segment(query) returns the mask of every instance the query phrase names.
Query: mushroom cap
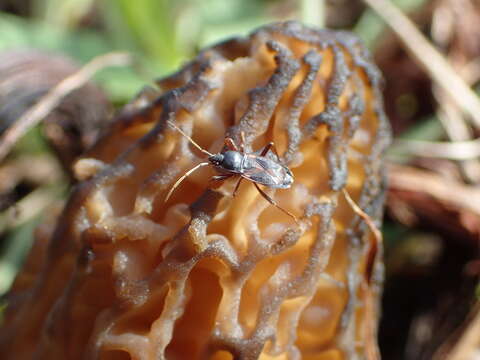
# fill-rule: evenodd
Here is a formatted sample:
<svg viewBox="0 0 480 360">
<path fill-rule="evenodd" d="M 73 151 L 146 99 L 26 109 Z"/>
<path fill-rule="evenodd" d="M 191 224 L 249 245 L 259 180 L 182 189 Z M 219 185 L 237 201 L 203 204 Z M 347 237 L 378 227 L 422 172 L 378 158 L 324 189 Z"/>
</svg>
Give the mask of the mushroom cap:
<svg viewBox="0 0 480 360">
<path fill-rule="evenodd" d="M 376 350 L 377 305 L 382 281 L 381 246 L 358 214 L 349 205 L 341 193 L 345 188 L 361 209 L 380 225 L 384 192 L 383 153 L 390 140 L 390 129 L 382 108 L 381 77 L 361 42 L 351 33 L 312 29 L 294 21 L 263 26 L 244 38 L 231 39 L 208 48 L 172 76 L 159 80 L 157 93 L 142 93 L 119 113 L 101 139 L 75 166 L 76 175 L 83 180 L 75 188 L 56 224 L 38 233 L 37 244 L 48 242 L 49 250 L 38 257 L 33 251 L 9 294 L 11 300 L 0 335 L 0 352 L 11 359 L 125 359 L 319 359 L 364 358 Z M 264 199 L 250 182 L 243 183 L 234 199 L 230 196 L 236 183 L 233 179 L 214 184 L 209 181 L 214 172 L 207 166 L 189 176 L 166 204 L 164 198 L 179 176 L 206 158 L 180 133 L 166 124 L 171 120 L 209 153 L 219 153 L 227 136 L 239 145 L 243 133 L 246 154 L 252 154 L 273 140 L 279 153 L 279 162 L 292 172 L 295 180 L 288 189 L 262 188 L 276 203 L 299 218 L 299 224 Z"/>
</svg>

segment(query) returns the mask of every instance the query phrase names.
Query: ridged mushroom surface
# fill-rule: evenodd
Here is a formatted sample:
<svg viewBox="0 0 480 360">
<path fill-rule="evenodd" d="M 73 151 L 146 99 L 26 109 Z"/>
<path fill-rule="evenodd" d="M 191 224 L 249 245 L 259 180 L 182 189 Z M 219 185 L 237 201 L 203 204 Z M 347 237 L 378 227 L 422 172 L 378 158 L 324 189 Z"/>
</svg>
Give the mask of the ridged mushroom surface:
<svg viewBox="0 0 480 360">
<path fill-rule="evenodd" d="M 0 337 L 0 351 L 6 359 L 170 359 L 252 359 L 303 359 L 307 360 L 376 359 L 377 306 L 382 280 L 381 248 L 371 229 L 346 201 L 343 190 L 380 226 L 384 191 L 382 156 L 391 136 L 383 110 L 379 73 L 359 40 L 349 33 L 312 29 L 293 21 L 264 26 L 245 38 L 232 39 L 206 49 L 174 75 L 158 81 L 161 90 L 146 90 L 124 108 L 94 148 L 74 165 L 79 182 L 55 224 L 49 222 L 40 227 L 31 253 L 8 296 L 9 303 Z M 165 196 L 179 177 L 206 157 L 168 122 L 174 123 L 212 154 L 222 150 L 226 136 L 239 144 L 244 133 L 246 154 L 256 152 L 273 140 L 281 162 L 294 173 L 294 183 L 289 189 L 262 188 L 280 207 L 295 215 L 298 222 L 265 200 L 252 183 L 244 179 L 235 198 L 231 197 L 237 178 L 211 183 L 215 170 L 208 165 L 189 176 L 165 203 Z"/>
</svg>

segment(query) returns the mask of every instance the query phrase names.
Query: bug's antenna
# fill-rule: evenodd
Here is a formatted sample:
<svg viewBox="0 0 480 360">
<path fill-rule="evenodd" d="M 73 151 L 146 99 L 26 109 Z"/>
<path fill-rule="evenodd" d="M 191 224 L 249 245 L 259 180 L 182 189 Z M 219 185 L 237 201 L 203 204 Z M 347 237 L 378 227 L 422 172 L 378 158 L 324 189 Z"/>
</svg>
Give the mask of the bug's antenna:
<svg viewBox="0 0 480 360">
<path fill-rule="evenodd" d="M 195 147 L 205 154 L 206 154 L 209 156 L 213 156 L 213 154 L 204 149 L 198 144 L 189 136 L 182 130 L 172 122 L 168 120 L 167 121 L 167 122 L 170 126 L 174 128 L 190 141 Z"/>
<path fill-rule="evenodd" d="M 208 162 L 203 162 L 196 165 L 196 166 L 189 170 L 182 176 L 178 179 L 169 191 L 166 197 L 165 198 L 164 203 L 166 203 L 169 199 L 171 196 L 173 192 L 180 184 L 182 182 L 192 173 L 201 167 L 206 166 L 211 164 Z"/>
</svg>

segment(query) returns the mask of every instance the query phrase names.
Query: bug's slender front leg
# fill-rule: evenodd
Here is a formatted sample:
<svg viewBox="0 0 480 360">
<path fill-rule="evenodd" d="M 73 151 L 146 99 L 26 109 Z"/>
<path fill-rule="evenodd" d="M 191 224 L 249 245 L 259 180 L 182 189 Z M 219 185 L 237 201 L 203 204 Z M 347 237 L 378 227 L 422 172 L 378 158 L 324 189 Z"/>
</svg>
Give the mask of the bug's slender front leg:
<svg viewBox="0 0 480 360">
<path fill-rule="evenodd" d="M 240 149 L 243 154 L 245 151 L 245 145 L 246 141 L 245 139 L 245 135 L 244 131 L 241 131 L 240 136 L 241 141 L 240 144 Z"/>
<path fill-rule="evenodd" d="M 279 206 L 276 202 L 259 187 L 257 183 L 253 182 L 253 183 L 261 195 L 270 203 L 289 216 L 293 218 L 296 223 L 299 224 L 298 220 L 297 219 L 293 214 Z"/>
<path fill-rule="evenodd" d="M 176 181 L 167 194 L 164 200 L 165 204 L 168 201 L 174 191 L 189 175 L 197 170 L 202 167 L 210 165 L 210 163 L 208 162 L 203 162 L 196 165 L 196 166 L 189 170 Z"/>
<path fill-rule="evenodd" d="M 261 153 L 260 156 L 264 156 L 269 152 L 267 151 L 272 150 L 277 158 L 277 159 L 281 159 L 280 158 L 277 151 L 275 146 L 273 142 L 269 142 L 264 148 Z"/>
<path fill-rule="evenodd" d="M 260 156 L 265 156 L 273 145 L 273 142 L 269 142 L 263 149 L 261 153 L 260 152 Z"/>
<path fill-rule="evenodd" d="M 233 139 L 228 137 L 226 138 L 225 139 L 225 146 L 231 150 L 237 151 L 238 152 L 239 150 L 237 146 L 233 140 Z"/>
<path fill-rule="evenodd" d="M 243 179 L 241 176 L 238 181 L 232 194 L 232 197 L 235 197 L 241 183 L 241 182 Z"/>
</svg>

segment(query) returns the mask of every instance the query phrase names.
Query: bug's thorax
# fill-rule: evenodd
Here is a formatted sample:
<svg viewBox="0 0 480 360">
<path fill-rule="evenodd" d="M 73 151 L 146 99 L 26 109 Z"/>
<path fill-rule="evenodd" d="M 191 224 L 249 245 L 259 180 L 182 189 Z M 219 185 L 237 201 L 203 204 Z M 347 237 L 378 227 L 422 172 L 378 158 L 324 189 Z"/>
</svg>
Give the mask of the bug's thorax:
<svg viewBox="0 0 480 360">
<path fill-rule="evenodd" d="M 239 152 L 237 151 L 230 150 L 210 156 L 208 160 L 219 172 L 236 173 L 243 173 L 243 166 L 244 162 L 245 154 Z"/>
</svg>

